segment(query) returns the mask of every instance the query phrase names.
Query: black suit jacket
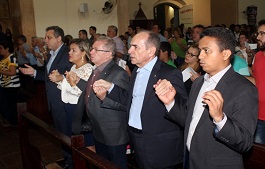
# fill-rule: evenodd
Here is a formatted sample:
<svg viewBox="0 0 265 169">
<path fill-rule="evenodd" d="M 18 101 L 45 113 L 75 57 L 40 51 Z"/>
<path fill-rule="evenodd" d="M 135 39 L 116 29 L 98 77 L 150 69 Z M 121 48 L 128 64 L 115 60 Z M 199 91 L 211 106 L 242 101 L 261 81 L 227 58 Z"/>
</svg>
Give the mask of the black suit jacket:
<svg viewBox="0 0 265 169">
<path fill-rule="evenodd" d="M 88 116 L 91 121 L 93 133 L 94 138 L 99 142 L 106 145 L 113 146 L 124 144 L 128 143 L 129 140 L 127 130 L 126 108 L 125 106 L 110 99 L 106 98 L 102 101 L 98 99 L 92 89 L 89 97 L 88 104 Z M 128 86 L 129 81 L 129 77 L 127 73 L 112 60 L 104 69 L 99 75 L 98 79 L 103 79 L 107 81 L 111 82 L 122 87 L 126 89 Z M 76 85 L 80 88 L 84 88 L 82 93 L 79 98 L 77 106 L 73 119 L 72 128 L 74 134 L 80 134 L 81 128 L 81 122 L 83 114 L 85 107 L 85 97 L 86 89 L 84 87 L 87 83 L 84 81 L 80 80 L 80 82 Z"/>
<path fill-rule="evenodd" d="M 38 80 L 44 80 L 45 82 L 47 96 L 48 106 L 50 111 L 51 109 L 52 113 L 54 122 L 56 129 L 63 132 L 64 133 L 66 133 L 66 118 L 65 114 L 64 105 L 61 98 L 61 90 L 57 88 L 57 84 L 49 80 L 48 75 L 54 70 L 58 70 L 59 74 L 64 74 L 65 72 L 70 70 L 73 64 L 69 62 L 69 53 L 68 55 L 69 50 L 67 46 L 63 45 L 56 56 L 56 57 L 53 62 L 48 73 L 47 74 L 47 69 L 46 65 L 44 71 L 38 70 L 35 79 Z M 50 56 L 47 58 L 50 59 Z"/>
<path fill-rule="evenodd" d="M 179 93 L 180 96 L 183 100 L 184 103 L 187 98 L 187 95 L 185 89 L 182 79 L 182 75 L 180 71 L 162 62 L 158 59 L 154 66 L 149 78 L 148 82 L 141 112 L 141 118 L 142 128 L 144 140 L 144 146 L 146 150 L 147 158 L 150 164 L 155 168 L 162 168 L 175 165 L 182 162 L 183 152 L 183 133 L 180 127 L 165 117 L 166 113 L 166 109 L 163 103 L 159 99 L 155 93 L 153 86 L 160 79 L 166 79 L 170 81 Z M 134 69 L 131 79 L 128 91 L 122 89 L 115 85 L 108 97 L 115 100 L 127 105 L 127 109 L 128 115 L 130 110 L 132 99 L 132 94 L 134 86 L 136 75 L 136 69 Z"/>
<path fill-rule="evenodd" d="M 241 154 L 251 148 L 253 141 L 253 136 L 255 131 L 257 120 L 258 96 L 256 87 L 245 78 L 235 72 L 232 67 L 224 74 L 214 90 L 218 90 L 221 93 L 224 100 L 223 112 L 227 115 L 227 120 L 222 129 L 216 134 L 214 132 L 215 125 L 213 124 L 213 120 L 209 114 L 209 109 L 206 107 L 198 123 L 191 141 L 190 150 L 190 168 L 203 169 L 228 169 L 232 168 L 243 169 L 243 162 Z M 173 119 L 180 125 L 184 127 L 185 125 L 184 139 L 184 143 L 186 147 L 186 142 L 196 100 L 205 78 L 202 76 L 194 81 L 190 94 L 190 97 L 187 103 L 187 105 L 183 103 L 176 97 L 175 104 L 168 114 Z"/>
</svg>

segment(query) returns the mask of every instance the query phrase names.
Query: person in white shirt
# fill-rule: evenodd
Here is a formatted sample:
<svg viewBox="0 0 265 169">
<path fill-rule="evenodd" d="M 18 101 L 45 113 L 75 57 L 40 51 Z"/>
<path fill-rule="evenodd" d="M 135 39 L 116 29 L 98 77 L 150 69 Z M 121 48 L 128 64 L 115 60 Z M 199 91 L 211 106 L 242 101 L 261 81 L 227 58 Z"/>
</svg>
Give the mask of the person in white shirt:
<svg viewBox="0 0 265 169">
<path fill-rule="evenodd" d="M 76 84 L 71 81 L 68 82 L 67 77 L 74 73 L 80 78 L 86 81 L 87 81 L 91 74 L 93 69 L 93 67 L 89 62 L 89 44 L 86 40 L 78 39 L 74 39 L 70 42 L 69 61 L 73 63 L 73 65 L 70 71 L 65 73 L 66 77 L 63 75 L 58 72 L 57 70 L 53 70 L 49 76 L 49 79 L 53 82 L 57 83 L 59 85 L 57 86 L 61 91 L 61 96 L 62 100 L 64 103 L 64 107 L 66 112 L 67 130 L 68 131 L 67 135 L 70 136 L 72 135 L 72 123 L 73 117 L 78 100 L 79 97 L 84 89 L 81 88 L 81 89 L 76 86 Z M 85 138 L 86 146 L 93 146 L 94 144 L 92 133 L 93 132 L 89 132 L 85 134 L 84 133 Z M 94 147 L 89 147 L 93 150 L 94 150 Z"/>
<path fill-rule="evenodd" d="M 176 91 L 169 81 L 165 80 L 159 81 L 154 87 L 159 98 L 165 105 L 168 112 L 167 116 L 181 126 L 185 128 L 184 135 L 185 155 L 184 168 L 195 169 L 205 169 L 220 168 L 224 169 L 233 168 L 244 169 L 242 154 L 250 149 L 252 145 L 257 122 L 258 106 L 258 95 L 256 87 L 248 80 L 234 71 L 230 63 L 234 53 L 236 43 L 232 31 L 222 28 L 215 27 L 206 29 L 203 31 L 199 45 L 200 53 L 199 57 L 201 65 L 206 74 L 197 78 L 194 82 L 190 92 L 189 99 L 186 104 L 182 104 Z"/>
<path fill-rule="evenodd" d="M 116 26 L 112 25 L 111 25 L 109 26 L 108 27 L 107 32 L 107 36 L 113 39 L 115 43 L 115 56 L 119 58 L 123 58 L 124 52 L 124 44 L 122 40 L 117 36 L 118 32 L 118 28 Z"/>
</svg>

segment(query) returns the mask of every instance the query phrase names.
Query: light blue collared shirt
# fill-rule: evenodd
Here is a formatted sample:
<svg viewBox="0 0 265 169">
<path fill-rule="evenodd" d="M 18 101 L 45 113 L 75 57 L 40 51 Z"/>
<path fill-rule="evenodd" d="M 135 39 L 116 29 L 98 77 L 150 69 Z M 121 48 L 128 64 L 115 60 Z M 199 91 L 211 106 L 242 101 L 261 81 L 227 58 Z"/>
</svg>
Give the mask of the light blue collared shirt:
<svg viewBox="0 0 265 169">
<path fill-rule="evenodd" d="M 50 68 L 57 55 L 59 51 L 63 45 L 63 43 L 59 48 L 54 51 L 51 50 L 50 52 L 51 56 L 47 65 L 47 73 L 49 73 Z"/>
<path fill-rule="evenodd" d="M 159 34 L 158 35 L 160 39 L 160 42 L 168 42 L 168 41 L 163 35 Z"/>
<path fill-rule="evenodd" d="M 144 99 L 147 86 L 151 72 L 157 60 L 157 57 L 155 57 L 155 58 L 145 65 L 144 67 L 140 68 L 137 69 L 137 74 L 134 85 L 132 96 L 132 103 L 130 109 L 129 116 L 129 120 L 128 125 L 141 130 L 142 129 L 141 118 L 141 113 Z"/>
</svg>

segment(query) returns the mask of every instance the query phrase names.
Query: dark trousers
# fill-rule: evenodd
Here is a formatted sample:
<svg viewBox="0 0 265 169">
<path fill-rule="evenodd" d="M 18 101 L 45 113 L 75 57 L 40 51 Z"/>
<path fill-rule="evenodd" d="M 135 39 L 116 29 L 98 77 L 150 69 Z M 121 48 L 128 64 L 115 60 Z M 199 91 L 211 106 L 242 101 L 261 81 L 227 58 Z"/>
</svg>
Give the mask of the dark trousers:
<svg viewBox="0 0 265 169">
<path fill-rule="evenodd" d="M 17 126 L 18 122 L 17 104 L 18 87 L 12 88 L 14 87 L 9 87 L 11 88 L 1 88 L 1 93 L 0 91 L 1 97 L 0 95 L 1 99 L 0 101 L 1 107 L 0 105 L 1 109 L 0 111 L 4 118 L 10 123 L 15 126 Z"/>
<path fill-rule="evenodd" d="M 190 168 L 189 165 L 189 152 L 187 148 L 188 147 L 186 147 L 184 159 L 184 169 L 189 169 Z"/>
<path fill-rule="evenodd" d="M 143 134 L 137 133 L 130 130 L 131 141 L 133 146 L 135 158 L 139 169 L 153 169 L 155 166 L 154 167 L 150 165 L 147 158 L 147 154 L 145 150 L 145 147 Z M 162 169 L 174 169 L 177 167 L 175 166 L 167 166 Z"/>
<path fill-rule="evenodd" d="M 73 104 L 65 103 L 64 106 L 66 114 L 66 120 L 67 134 L 66 132 L 67 136 L 71 137 L 72 135 L 72 124 L 74 112 L 75 112 L 76 104 Z"/>
<path fill-rule="evenodd" d="M 100 155 L 108 160 L 112 162 L 123 169 L 127 169 L 127 163 L 126 148 L 127 144 L 120 145 L 114 146 L 109 146 L 101 143 L 95 140 L 95 143 L 96 153 Z"/>
</svg>

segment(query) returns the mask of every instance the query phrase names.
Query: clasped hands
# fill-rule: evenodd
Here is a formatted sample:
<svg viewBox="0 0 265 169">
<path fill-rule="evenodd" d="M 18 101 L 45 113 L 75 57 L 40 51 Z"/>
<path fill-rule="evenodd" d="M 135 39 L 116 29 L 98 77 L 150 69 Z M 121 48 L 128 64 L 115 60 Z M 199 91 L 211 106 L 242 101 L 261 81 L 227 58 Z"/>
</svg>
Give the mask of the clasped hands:
<svg viewBox="0 0 265 169">
<path fill-rule="evenodd" d="M 214 122 L 219 122 L 224 118 L 223 107 L 224 100 L 220 92 L 216 90 L 212 90 L 204 93 L 202 97 L 204 103 L 208 105 L 209 109 L 209 113 L 211 117 L 216 121 Z M 157 83 L 153 85 L 156 94 L 161 101 L 166 105 L 170 105 L 175 99 L 177 92 L 176 90 L 171 83 L 171 82 L 165 79 L 161 80 L 160 78 Z M 98 98 L 102 100 L 106 97 L 107 91 L 112 87 L 112 83 L 108 82 L 104 80 L 100 79 L 93 84 L 93 89 Z"/>
<path fill-rule="evenodd" d="M 65 77 L 67 81 L 71 86 L 75 86 L 80 79 L 77 75 L 76 73 L 70 71 L 70 72 L 67 71 L 63 74 L 65 74 Z M 62 75 L 57 71 L 59 70 L 53 70 L 49 75 L 49 77 L 50 81 L 55 82 L 59 82 L 63 80 L 64 79 L 63 75 Z"/>
</svg>

